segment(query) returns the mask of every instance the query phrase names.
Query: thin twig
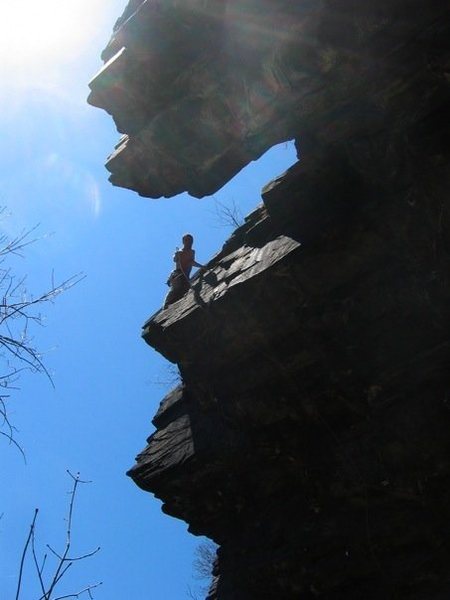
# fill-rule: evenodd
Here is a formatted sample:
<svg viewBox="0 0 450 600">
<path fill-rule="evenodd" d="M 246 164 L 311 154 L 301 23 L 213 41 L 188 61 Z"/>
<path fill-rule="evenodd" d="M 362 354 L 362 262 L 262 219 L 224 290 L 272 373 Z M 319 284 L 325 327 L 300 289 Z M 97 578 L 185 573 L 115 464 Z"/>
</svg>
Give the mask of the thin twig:
<svg viewBox="0 0 450 600">
<path fill-rule="evenodd" d="M 37 517 L 39 511 L 36 507 L 33 519 L 31 524 L 29 533 L 23 550 L 21 559 L 19 572 L 18 581 L 15 600 L 19 599 L 21 585 L 25 560 L 29 544 L 33 534 Z"/>
<path fill-rule="evenodd" d="M 49 599 L 56 585 L 60 578 L 61 571 L 65 566 L 67 556 L 70 548 L 71 542 L 71 530 L 73 509 L 74 501 L 76 494 L 77 488 L 79 481 L 78 477 L 74 477 L 70 474 L 73 480 L 73 486 L 70 495 L 69 509 L 67 525 L 66 536 L 66 543 L 64 552 L 60 559 L 59 563 L 57 567 L 48 591 L 47 594 L 47 598 Z"/>
<path fill-rule="evenodd" d="M 57 553 L 51 546 L 47 544 L 46 546 L 59 560 L 63 560 L 73 562 L 85 559 L 94 555 L 102 548 L 98 547 L 94 550 L 81 556 L 75 557 L 66 557 L 64 558 Z"/>
<path fill-rule="evenodd" d="M 90 598 L 93 598 L 91 594 L 90 595 L 91 590 L 96 588 L 100 586 L 104 582 L 98 582 L 98 583 L 90 585 L 76 593 L 66 595 L 62 596 L 58 596 L 57 598 L 54 598 L 54 600 L 61 600 L 69 598 L 79 598 L 80 595 L 84 593 L 88 593 Z"/>
<path fill-rule="evenodd" d="M 59 562 L 48 590 L 39 600 L 50 600 L 55 587 L 75 561 L 78 561 L 96 554 L 101 549 L 99 547 L 93 551 L 74 558 L 69 558 L 69 553 L 71 546 L 72 525 L 74 504 L 78 486 L 80 484 L 90 483 L 90 481 L 81 480 L 79 472 L 75 475 L 68 470 L 67 472 L 72 479 L 73 483 L 72 489 L 70 493 L 70 498 L 67 522 L 66 537 L 66 542 L 63 554 L 59 554 L 47 544 L 48 549 L 58 558 Z M 77 597 L 81 593 L 88 592 L 93 586 L 89 586 L 79 593 L 61 597 L 59 598 Z"/>
<path fill-rule="evenodd" d="M 32 551 L 33 558 L 41 589 L 41 591 L 45 597 L 45 587 L 42 575 L 46 560 L 47 555 L 44 555 L 42 566 L 40 568 L 38 561 L 35 548 L 35 536 L 33 531 L 31 539 Z"/>
<path fill-rule="evenodd" d="M 236 204 L 234 200 L 232 200 L 230 205 L 225 204 L 214 197 L 214 210 L 215 216 L 217 223 L 221 226 L 226 226 L 236 228 L 238 228 L 243 225 L 244 221 L 241 211 Z"/>
<path fill-rule="evenodd" d="M 25 463 L 27 462 L 25 453 L 23 449 L 17 441 L 9 434 L 5 432 L 1 431 L 0 430 L 0 435 L 7 438 L 10 444 L 14 445 L 19 451 L 21 454 L 23 458 Z"/>
</svg>

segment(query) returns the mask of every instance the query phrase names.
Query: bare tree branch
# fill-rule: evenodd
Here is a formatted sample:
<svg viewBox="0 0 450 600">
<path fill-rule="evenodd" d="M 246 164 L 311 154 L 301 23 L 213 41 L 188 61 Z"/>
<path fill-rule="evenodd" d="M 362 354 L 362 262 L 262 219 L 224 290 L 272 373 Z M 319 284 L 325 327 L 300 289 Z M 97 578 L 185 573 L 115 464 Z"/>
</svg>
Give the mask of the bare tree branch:
<svg viewBox="0 0 450 600">
<path fill-rule="evenodd" d="M 193 561 L 194 575 L 196 579 L 205 581 L 205 585 L 201 585 L 201 593 L 206 594 L 212 582 L 213 576 L 213 569 L 217 554 L 217 549 L 218 547 L 212 540 L 205 538 L 197 547 L 195 551 L 195 560 Z M 194 600 L 197 600 L 197 596 L 188 585 L 188 596 Z"/>
<path fill-rule="evenodd" d="M 57 596 L 59 597 L 54 598 L 54 600 L 62 600 L 68 598 L 78 598 L 84 593 L 88 593 L 90 598 L 94 598 L 93 597 L 90 592 L 94 589 L 102 585 L 102 582 L 98 582 L 98 583 L 90 585 L 76 593 L 62 596 Z"/>
<path fill-rule="evenodd" d="M 90 483 L 89 482 L 81 480 L 79 474 L 73 475 L 68 469 L 67 472 L 73 480 L 73 486 L 70 495 L 69 509 L 67 521 L 66 542 L 64 553 L 60 556 L 53 551 L 50 546 L 46 546 L 60 559 L 56 569 L 51 583 L 46 596 L 44 596 L 42 600 L 50 600 L 52 594 L 57 584 L 67 569 L 72 565 L 74 560 L 81 560 L 83 557 L 75 559 L 71 559 L 68 557 L 71 546 L 72 522 L 74 504 L 78 486 L 80 484 Z M 83 558 L 86 558 L 93 555 L 99 551 L 101 547 L 99 547 L 94 551 L 86 554 Z"/>
<path fill-rule="evenodd" d="M 10 263 L 12 257 L 23 257 L 24 249 L 41 239 L 35 235 L 39 225 L 28 230 L 24 230 L 14 237 L 0 232 L 0 362 L 3 361 L 3 373 L 0 377 L 0 387 L 14 390 L 13 384 L 25 369 L 33 373 L 43 373 L 53 386 L 51 374 L 43 362 L 42 355 L 35 346 L 30 332 L 33 325 L 44 325 L 40 308 L 47 303 L 52 303 L 62 293 L 68 290 L 84 278 L 84 274 L 77 274 L 56 285 L 53 272 L 49 289 L 37 295 L 30 294 L 27 289 L 26 276 L 19 276 L 14 273 Z M 7 395 L 3 394 L 0 401 L 0 435 L 16 446 L 24 457 L 23 449 L 15 439 L 16 428 L 12 426 L 6 408 Z M 6 216 L 5 207 L 0 207 L 0 219 Z"/>
<path fill-rule="evenodd" d="M 35 537 L 33 529 L 32 537 L 31 542 L 32 540 L 32 553 L 35 566 L 42 593 L 45 595 L 45 587 L 42 575 L 45 565 L 47 554 L 45 554 L 43 558 L 42 564 L 40 567 L 39 565 L 35 548 Z"/>
<path fill-rule="evenodd" d="M 233 228 L 237 228 L 243 225 L 244 219 L 241 210 L 233 199 L 228 205 L 214 198 L 214 212 L 217 223 L 221 226 L 225 226 Z"/>
<path fill-rule="evenodd" d="M 16 600 L 19 599 L 24 567 L 26 555 L 27 553 L 31 538 L 32 538 L 39 509 L 35 509 L 34 517 L 31 524 L 30 529 L 22 554 L 20 564 L 18 580 L 16 594 Z"/>
<path fill-rule="evenodd" d="M 65 558 L 59 555 L 51 546 L 47 544 L 46 547 L 60 560 L 68 561 L 73 562 L 85 559 L 94 555 L 102 548 L 98 547 L 94 550 L 83 555 L 76 557 L 65 557 Z"/>
<path fill-rule="evenodd" d="M 198 595 L 194 592 L 190 586 L 187 586 L 187 597 L 191 599 L 192 600 L 199 600 L 199 599 Z"/>
<path fill-rule="evenodd" d="M 12 435 L 2 431 L 0 431 L 0 436 L 5 437 L 7 438 L 10 444 L 14 445 L 21 454 L 26 464 L 26 457 L 25 453 L 23 449 L 20 445 L 12 436 Z"/>
<path fill-rule="evenodd" d="M 198 545 L 195 551 L 196 557 L 193 564 L 195 573 L 196 573 L 198 579 L 210 579 L 212 574 L 213 565 L 216 558 L 217 546 L 212 540 L 207 539 Z"/>
<path fill-rule="evenodd" d="M 47 547 L 54 556 L 58 559 L 48 584 L 45 583 L 44 570 L 47 563 L 47 554 L 45 554 L 41 562 L 39 561 L 35 545 L 35 534 L 38 509 L 36 509 L 24 547 L 21 558 L 19 572 L 16 596 L 15 600 L 20 600 L 24 568 L 29 547 L 31 542 L 31 547 L 33 562 L 37 580 L 39 584 L 40 594 L 36 600 L 62 600 L 68 598 L 78 598 L 85 593 L 92 599 L 92 591 L 103 583 L 101 582 L 90 584 L 76 592 L 67 593 L 56 597 L 55 592 L 56 588 L 75 561 L 79 561 L 91 557 L 99 551 L 100 547 L 91 552 L 85 553 L 74 558 L 69 557 L 72 540 L 73 515 L 76 496 L 79 484 L 91 482 L 81 480 L 79 474 L 73 475 L 68 469 L 67 472 L 72 480 L 72 487 L 69 493 L 70 498 L 69 503 L 68 510 L 65 547 L 62 553 L 57 552 L 47 544 Z"/>
</svg>

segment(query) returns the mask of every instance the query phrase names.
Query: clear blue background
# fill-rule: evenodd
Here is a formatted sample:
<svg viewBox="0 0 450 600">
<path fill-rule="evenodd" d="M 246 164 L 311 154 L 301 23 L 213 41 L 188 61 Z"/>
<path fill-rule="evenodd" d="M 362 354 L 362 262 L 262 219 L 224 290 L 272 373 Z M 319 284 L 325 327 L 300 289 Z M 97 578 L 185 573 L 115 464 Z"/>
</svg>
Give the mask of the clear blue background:
<svg viewBox="0 0 450 600">
<path fill-rule="evenodd" d="M 35 506 L 40 508 L 37 535 L 41 548 L 47 543 L 60 550 L 64 546 L 65 516 L 71 482 L 65 472 L 67 468 L 94 482 L 81 488 L 76 504 L 73 553 L 84 553 L 100 545 L 101 553 L 73 567 L 60 592 L 73 593 L 88 584 L 103 580 L 103 586 L 95 592 L 95 598 L 112 600 L 187 599 L 189 587 L 196 593 L 202 586 L 193 573 L 194 552 L 200 540 L 188 534 L 186 524 L 161 514 L 160 501 L 138 489 L 125 474 L 153 430 L 151 420 L 164 394 L 172 387 L 173 376 L 167 362 L 140 339 L 141 324 L 159 308 L 167 289 L 165 284 L 173 252 L 186 230 L 194 234 L 197 260 L 207 262 L 232 232 L 217 218 L 215 200 L 231 206 L 234 201 L 245 216 L 260 202 L 260 188 L 295 161 L 293 144 L 282 144 L 251 165 L 213 197 L 200 200 L 184 195 L 171 199 L 151 200 L 109 185 L 103 163 L 119 137 L 109 115 L 86 104 L 87 83 L 101 65 L 99 55 L 125 5 L 125 0 L 105 2 L 94 33 L 76 54 L 65 56 L 46 68 L 52 77 L 18 82 L 16 76 L 4 74 L 0 102 L 0 203 L 6 205 L 12 215 L 0 223 L 1 230 L 12 235 L 41 223 L 37 234 L 45 237 L 28 248 L 24 258 L 12 261 L 18 274 L 28 274 L 27 288 L 36 295 L 51 287 L 52 270 L 57 283 L 80 271 L 87 275 L 83 281 L 43 309 L 45 327 L 34 329 L 34 339 L 53 378 L 55 390 L 43 375 L 24 374 L 10 402 L 11 419 L 18 428 L 17 438 L 26 452 L 27 465 L 17 451 L 0 438 L 0 513 L 0 598 L 14 599 L 20 556 Z M 30 561 L 25 582 L 24 600 L 33 600 L 39 596 L 33 592 Z"/>
</svg>

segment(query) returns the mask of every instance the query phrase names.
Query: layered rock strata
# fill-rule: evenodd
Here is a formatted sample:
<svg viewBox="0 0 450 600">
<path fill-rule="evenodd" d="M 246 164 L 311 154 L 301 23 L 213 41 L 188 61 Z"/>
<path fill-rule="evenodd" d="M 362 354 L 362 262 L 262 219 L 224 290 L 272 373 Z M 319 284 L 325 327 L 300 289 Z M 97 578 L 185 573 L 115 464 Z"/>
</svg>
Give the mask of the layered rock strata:
<svg viewBox="0 0 450 600">
<path fill-rule="evenodd" d="M 179 367 L 183 383 L 164 400 L 153 422 L 157 429 L 130 474 L 138 485 L 164 500 L 163 511 L 186 521 L 192 533 L 210 536 L 220 545 L 215 592 L 209 597 L 224 600 L 258 598 L 443 598 L 450 593 L 448 570 L 450 444 L 449 365 L 450 336 L 448 209 L 443 206 L 450 180 L 448 167 L 432 156 L 422 160 L 421 185 L 398 190 L 368 181 L 352 166 L 351 153 L 343 148 L 324 155 L 322 163 L 298 164 L 264 191 L 264 203 L 230 239 L 186 297 L 147 321 L 142 332 L 146 341 Z"/>
<path fill-rule="evenodd" d="M 434 600 L 449 598 L 450 449 L 450 258 L 448 193 L 450 186 L 450 59 L 448 10 L 444 3 L 410 0 L 289 2 L 223 1 L 149 2 L 130 2 L 104 54 L 106 65 L 92 83 L 90 101 L 109 110 L 125 136 L 108 162 L 112 182 L 153 197 L 186 191 L 199 196 L 210 193 L 276 141 L 295 137 L 301 160 L 263 190 L 261 205 L 238 228 L 181 300 L 154 315 L 143 327 L 144 340 L 180 368 L 182 383 L 162 401 L 153 422 L 156 429 L 129 474 L 139 486 L 162 500 L 165 513 L 187 521 L 191 533 L 207 535 L 220 545 L 210 600 L 296 599 Z"/>
<path fill-rule="evenodd" d="M 111 182 L 149 197 L 172 196 L 184 191 L 198 197 L 213 193 L 247 164 L 276 143 L 301 135 L 309 140 L 312 131 L 325 144 L 354 134 L 356 128 L 374 132 L 389 126 L 387 115 L 394 109 L 417 119 L 417 91 L 433 90 L 448 70 L 448 6 L 438 0 L 383 0 L 376 2 L 321 0 L 163 0 L 132 0 L 118 21 L 112 38 L 103 53 L 104 66 L 91 82 L 90 103 L 108 111 L 123 135 L 107 162 Z"/>
</svg>

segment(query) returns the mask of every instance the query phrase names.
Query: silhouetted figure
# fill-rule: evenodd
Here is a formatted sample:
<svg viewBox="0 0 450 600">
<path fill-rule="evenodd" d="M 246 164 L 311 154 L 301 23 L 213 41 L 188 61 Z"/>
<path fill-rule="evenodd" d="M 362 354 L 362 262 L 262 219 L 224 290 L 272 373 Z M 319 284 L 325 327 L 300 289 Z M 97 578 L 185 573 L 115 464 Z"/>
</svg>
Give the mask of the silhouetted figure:
<svg viewBox="0 0 450 600">
<path fill-rule="evenodd" d="M 190 288 L 190 282 L 189 278 L 191 270 L 193 266 L 204 268 L 201 264 L 195 261 L 195 252 L 192 247 L 194 241 L 192 234 L 185 234 L 182 239 L 183 246 L 181 250 L 176 249 L 173 259 L 176 266 L 169 276 L 167 283 L 171 288 L 167 295 L 164 302 L 163 309 L 180 299 Z"/>
</svg>

